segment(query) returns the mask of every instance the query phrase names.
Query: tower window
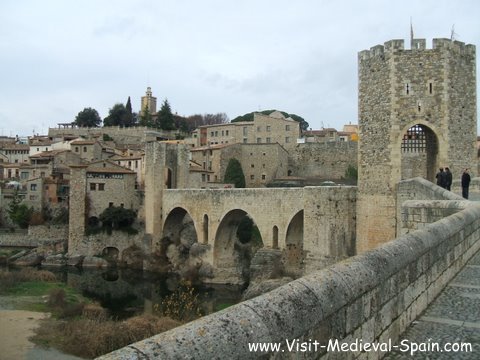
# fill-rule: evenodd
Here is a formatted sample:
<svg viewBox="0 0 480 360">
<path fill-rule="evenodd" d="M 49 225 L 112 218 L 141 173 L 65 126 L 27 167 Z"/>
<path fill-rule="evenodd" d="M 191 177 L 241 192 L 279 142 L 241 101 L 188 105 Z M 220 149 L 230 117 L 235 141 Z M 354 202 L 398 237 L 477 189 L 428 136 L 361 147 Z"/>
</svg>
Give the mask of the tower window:
<svg viewBox="0 0 480 360">
<path fill-rule="evenodd" d="M 406 95 L 409 95 L 411 88 L 410 90 L 410 85 L 408 82 L 405 86 L 405 91 Z"/>
<path fill-rule="evenodd" d="M 431 81 L 429 84 L 429 93 L 432 94 L 433 92 L 433 84 Z"/>
</svg>

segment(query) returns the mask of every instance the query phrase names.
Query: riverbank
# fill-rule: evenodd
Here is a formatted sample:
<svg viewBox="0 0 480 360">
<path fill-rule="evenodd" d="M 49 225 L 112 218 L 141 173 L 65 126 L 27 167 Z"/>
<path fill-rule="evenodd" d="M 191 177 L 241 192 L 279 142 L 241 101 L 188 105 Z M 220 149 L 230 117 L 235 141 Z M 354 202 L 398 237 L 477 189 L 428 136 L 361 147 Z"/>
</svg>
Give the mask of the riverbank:
<svg viewBox="0 0 480 360">
<path fill-rule="evenodd" d="M 9 296 L 0 296 L 0 360 L 39 360 L 43 359 L 54 360 L 80 360 L 80 358 L 61 353 L 54 349 L 42 349 L 28 339 L 35 334 L 35 329 L 40 326 L 40 321 L 49 317 L 48 313 L 23 310 L 15 310 L 15 305 L 19 303 L 33 302 L 38 301 L 38 297 L 22 297 L 19 299 Z"/>
<path fill-rule="evenodd" d="M 32 351 L 36 345 L 27 339 L 34 335 L 34 329 L 39 326 L 39 321 L 49 316 L 48 314 L 39 312 L 20 310 L 0 310 L 0 349 L 2 349 L 2 353 L 0 355 L 1 360 L 27 359 L 27 354 Z"/>
</svg>

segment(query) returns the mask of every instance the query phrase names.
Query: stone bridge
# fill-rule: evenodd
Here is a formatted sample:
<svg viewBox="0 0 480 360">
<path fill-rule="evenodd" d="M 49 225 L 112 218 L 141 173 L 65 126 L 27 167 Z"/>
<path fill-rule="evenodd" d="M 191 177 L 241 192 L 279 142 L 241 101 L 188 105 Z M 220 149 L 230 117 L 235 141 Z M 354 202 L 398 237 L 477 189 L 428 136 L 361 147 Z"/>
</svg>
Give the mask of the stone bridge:
<svg viewBox="0 0 480 360">
<path fill-rule="evenodd" d="M 243 218 L 249 217 L 257 228 L 261 239 L 260 247 L 282 253 L 284 267 L 292 273 L 303 274 L 354 254 L 356 187 L 307 187 L 299 188 L 211 189 L 163 190 L 160 210 L 147 215 L 147 221 L 154 222 L 152 234 L 154 238 L 161 234 L 161 238 L 168 236 L 173 243 L 179 243 L 182 229 L 186 223 L 193 223 L 195 242 L 207 245 L 207 252 L 203 259 L 213 265 L 215 272 L 214 281 L 233 282 L 242 272 L 235 246 L 238 241 L 237 230 Z"/>
<path fill-rule="evenodd" d="M 480 254 L 480 207 L 477 202 L 468 201 L 420 178 L 399 182 L 398 188 L 398 227 L 399 237 L 379 247 L 298 279 L 267 293 L 182 326 L 128 346 L 101 357 L 102 360 L 119 359 L 172 359 L 189 358 L 202 359 L 225 358 L 237 359 L 296 358 L 314 359 L 347 358 L 381 358 L 385 353 L 356 351 L 331 353 L 326 350 L 330 341 L 348 345 L 359 341 L 363 343 L 398 343 L 404 332 L 422 313 L 475 254 Z M 449 321 L 453 341 L 472 341 L 477 353 L 466 354 L 469 359 L 478 357 L 478 337 L 462 338 Z M 276 352 L 272 347 L 265 351 L 252 352 L 249 345 L 253 343 L 279 344 Z M 478 299 L 478 286 L 471 290 L 470 299 Z M 475 305 L 470 305 L 471 316 L 475 317 Z M 441 337 L 426 341 L 441 341 Z M 420 339 L 408 338 L 414 342 Z M 289 352 L 288 343 L 293 346 Z"/>
</svg>

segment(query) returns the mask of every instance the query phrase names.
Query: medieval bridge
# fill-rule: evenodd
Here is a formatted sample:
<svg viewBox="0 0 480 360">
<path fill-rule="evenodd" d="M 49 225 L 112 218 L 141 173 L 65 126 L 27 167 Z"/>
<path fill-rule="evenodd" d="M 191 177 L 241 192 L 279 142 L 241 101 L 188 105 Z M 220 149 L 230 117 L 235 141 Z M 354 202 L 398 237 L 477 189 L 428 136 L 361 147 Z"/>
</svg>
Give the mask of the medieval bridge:
<svg viewBox="0 0 480 360">
<path fill-rule="evenodd" d="M 162 238 L 167 236 L 174 242 L 179 242 L 182 224 L 193 222 L 196 242 L 209 245 L 205 259 L 220 273 L 228 273 L 227 277 L 234 276 L 236 260 L 235 249 L 239 224 L 247 215 L 259 230 L 263 248 L 283 251 L 285 261 L 285 266 L 293 271 L 308 272 L 331 262 L 354 254 L 356 187 L 306 187 L 300 188 L 210 189 L 173 189 L 163 190 L 160 210 L 148 218 L 156 223 L 155 234 Z"/>
</svg>

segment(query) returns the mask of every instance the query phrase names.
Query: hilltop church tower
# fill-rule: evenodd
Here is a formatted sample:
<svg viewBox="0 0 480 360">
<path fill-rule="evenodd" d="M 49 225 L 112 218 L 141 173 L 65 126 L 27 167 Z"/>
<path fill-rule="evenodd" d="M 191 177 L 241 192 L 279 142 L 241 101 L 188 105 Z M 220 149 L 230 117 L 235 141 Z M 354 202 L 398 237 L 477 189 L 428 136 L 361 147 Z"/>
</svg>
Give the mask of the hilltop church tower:
<svg viewBox="0 0 480 360">
<path fill-rule="evenodd" d="M 476 138 L 477 134 L 476 83 L 476 46 L 446 39 L 433 39 L 433 49 L 426 49 L 426 39 L 412 39 L 411 49 L 404 49 L 404 40 L 393 40 L 360 52 L 358 56 L 359 98 L 358 198 L 357 203 L 357 253 L 363 252 L 395 238 L 397 222 L 396 215 L 396 187 L 400 180 L 420 176 L 434 182 L 437 168 L 447 166 L 451 169 L 454 179 L 459 179 L 464 168 L 469 167 L 474 177 L 477 171 Z"/>
<path fill-rule="evenodd" d="M 147 87 L 146 94 L 141 99 L 141 114 L 142 112 L 142 115 L 147 107 L 149 111 L 152 115 L 156 114 L 157 110 L 157 98 L 152 95 L 151 87 Z"/>
</svg>

